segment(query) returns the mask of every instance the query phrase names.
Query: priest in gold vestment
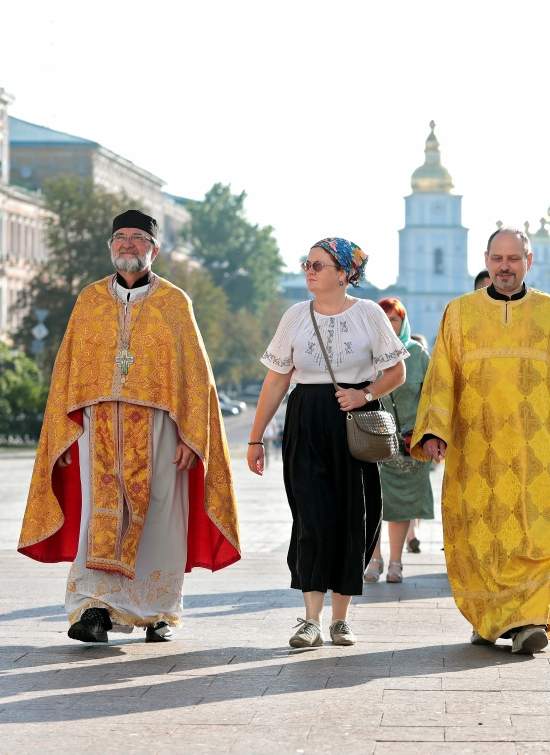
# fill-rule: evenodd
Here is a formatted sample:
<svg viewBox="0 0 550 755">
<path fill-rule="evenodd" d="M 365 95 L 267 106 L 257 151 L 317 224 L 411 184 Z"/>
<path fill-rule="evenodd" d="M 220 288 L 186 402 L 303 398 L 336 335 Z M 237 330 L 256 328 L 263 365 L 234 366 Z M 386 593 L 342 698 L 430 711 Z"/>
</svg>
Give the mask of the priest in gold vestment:
<svg viewBox="0 0 550 755">
<path fill-rule="evenodd" d="M 492 285 L 452 300 L 445 311 L 422 392 L 412 443 L 412 455 L 419 459 L 446 460 L 442 500 L 445 554 L 450 583 L 457 606 L 473 626 L 472 644 L 492 644 L 501 637 L 512 639 L 512 652 L 530 653 L 542 650 L 548 643 L 547 630 L 550 618 L 550 295 L 525 287 L 524 278 L 533 261 L 528 237 L 519 230 L 502 228 L 490 237 L 485 258 Z"/>
<path fill-rule="evenodd" d="M 135 209 L 115 217 L 109 246 L 116 273 L 85 288 L 78 297 L 56 359 L 18 548 L 21 553 L 42 562 L 71 561 L 65 602 L 70 622 L 69 636 L 76 640 L 108 642 L 108 630 L 131 631 L 135 625 L 146 629 L 146 642 L 160 642 L 172 638 L 171 627 L 180 624 L 184 573 L 196 566 L 217 570 L 240 559 L 237 516 L 226 441 L 211 369 L 187 294 L 150 271 L 158 250 L 156 220 Z"/>
</svg>

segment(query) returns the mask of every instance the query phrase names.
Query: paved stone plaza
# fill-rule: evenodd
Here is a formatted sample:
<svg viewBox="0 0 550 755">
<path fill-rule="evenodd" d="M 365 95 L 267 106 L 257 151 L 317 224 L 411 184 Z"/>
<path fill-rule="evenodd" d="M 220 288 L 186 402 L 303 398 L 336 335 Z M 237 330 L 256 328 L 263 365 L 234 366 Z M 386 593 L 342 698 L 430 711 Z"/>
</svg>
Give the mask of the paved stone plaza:
<svg viewBox="0 0 550 755">
<path fill-rule="evenodd" d="M 419 532 L 423 553 L 405 556 L 405 579 L 402 585 L 370 584 L 352 606 L 351 623 L 360 641 L 351 649 L 333 647 L 291 652 L 287 642 L 296 617 L 303 615 L 300 595 L 289 589 L 285 559 L 290 519 L 282 487 L 280 460 L 274 460 L 262 481 L 246 472 L 241 443 L 234 443 L 234 469 L 240 506 L 245 558 L 238 564 L 215 575 L 199 570 L 186 577 L 185 623 L 174 643 L 145 646 L 141 630 L 129 636 L 115 635 L 109 646 L 89 646 L 68 640 L 63 604 L 67 564 L 39 565 L 14 552 L 32 461 L 32 452 L 0 453 L 0 557 L 3 587 L 0 593 L 0 752 L 263 753 L 376 753 L 380 755 L 432 753 L 483 753 L 499 755 L 550 753 L 550 652 L 531 657 L 511 655 L 509 642 L 490 649 L 468 645 L 469 627 L 450 598 L 443 560 L 440 522 L 424 523 Z M 434 475 L 434 489 L 439 493 L 441 470 Z"/>
</svg>

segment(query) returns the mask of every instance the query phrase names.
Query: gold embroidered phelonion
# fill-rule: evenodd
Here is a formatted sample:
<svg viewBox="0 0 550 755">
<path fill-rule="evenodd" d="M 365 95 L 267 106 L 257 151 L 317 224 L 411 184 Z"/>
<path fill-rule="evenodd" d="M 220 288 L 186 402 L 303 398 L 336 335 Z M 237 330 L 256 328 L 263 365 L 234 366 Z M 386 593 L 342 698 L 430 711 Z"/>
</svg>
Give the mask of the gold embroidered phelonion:
<svg viewBox="0 0 550 755">
<path fill-rule="evenodd" d="M 124 305 L 124 309 L 119 308 L 120 338 L 120 346 L 115 361 L 120 370 L 121 378 L 121 382 L 125 383 L 129 367 L 135 363 L 135 356 L 131 353 L 129 348 L 131 335 L 140 317 L 145 301 L 156 287 L 153 284 L 155 276 L 151 272 L 148 290 L 143 297 L 140 298 L 140 306 L 131 329 L 128 329 L 129 321 L 131 321 L 131 314 L 127 320 L 127 301 Z M 116 284 L 116 273 L 112 278 L 111 284 L 114 291 Z"/>
</svg>

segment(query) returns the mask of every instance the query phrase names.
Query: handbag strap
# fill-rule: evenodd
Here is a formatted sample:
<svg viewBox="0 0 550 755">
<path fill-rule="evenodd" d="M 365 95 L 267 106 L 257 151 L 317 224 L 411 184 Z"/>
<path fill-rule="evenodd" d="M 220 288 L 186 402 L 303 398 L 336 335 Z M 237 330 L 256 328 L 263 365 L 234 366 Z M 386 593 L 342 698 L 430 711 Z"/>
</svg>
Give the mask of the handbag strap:
<svg viewBox="0 0 550 755">
<path fill-rule="evenodd" d="M 399 435 L 401 435 L 401 426 L 397 409 L 392 392 L 389 392 L 389 397 L 391 401 L 394 412 L 397 428 Z"/>
<path fill-rule="evenodd" d="M 313 300 L 310 300 L 310 313 L 316 335 L 322 352 L 326 363 L 327 368 L 331 377 L 332 382 L 337 390 L 341 389 L 336 381 L 334 373 L 327 353 L 314 315 L 314 311 Z"/>
</svg>

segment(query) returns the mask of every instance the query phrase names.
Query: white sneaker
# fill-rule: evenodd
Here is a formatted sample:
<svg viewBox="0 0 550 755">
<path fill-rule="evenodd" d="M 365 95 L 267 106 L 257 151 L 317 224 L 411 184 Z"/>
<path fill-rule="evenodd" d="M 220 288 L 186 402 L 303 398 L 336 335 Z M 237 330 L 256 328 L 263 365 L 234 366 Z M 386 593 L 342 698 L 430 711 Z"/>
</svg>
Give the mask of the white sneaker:
<svg viewBox="0 0 550 755">
<path fill-rule="evenodd" d="M 347 646 L 355 644 L 356 638 L 347 622 L 339 619 L 330 625 L 330 633 L 331 639 L 334 645 L 338 645 Z"/>
<path fill-rule="evenodd" d="M 495 645 L 493 641 L 488 640 L 480 635 L 476 630 L 473 630 L 470 640 L 471 644 L 477 646 L 488 646 Z"/>
<path fill-rule="evenodd" d="M 512 653 L 531 654 L 543 650 L 548 644 L 548 638 L 545 626 L 529 625 L 524 627 L 519 628 L 513 637 L 512 649 Z"/>
<path fill-rule="evenodd" d="M 299 627 L 297 632 L 294 633 L 289 640 L 290 646 L 294 648 L 315 647 L 321 646 L 324 642 L 320 627 L 316 622 L 299 618 L 296 627 Z"/>
</svg>

